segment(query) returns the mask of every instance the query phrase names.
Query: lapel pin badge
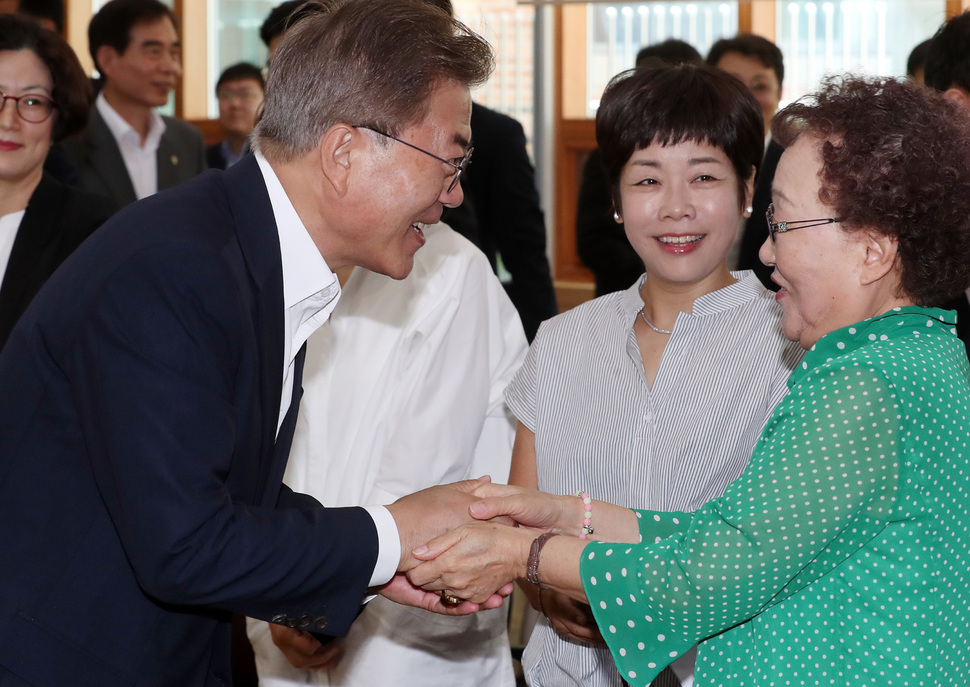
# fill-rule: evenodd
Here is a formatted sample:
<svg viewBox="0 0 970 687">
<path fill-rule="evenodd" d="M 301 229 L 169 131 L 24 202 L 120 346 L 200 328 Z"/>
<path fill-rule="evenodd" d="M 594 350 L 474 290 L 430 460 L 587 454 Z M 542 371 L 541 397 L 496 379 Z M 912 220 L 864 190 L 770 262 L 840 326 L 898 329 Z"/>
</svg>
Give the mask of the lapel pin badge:
<svg viewBox="0 0 970 687">
<path fill-rule="evenodd" d="M 177 155 L 172 155 L 170 159 L 172 164 L 173 165 L 177 165 L 179 161 L 179 159 Z"/>
</svg>

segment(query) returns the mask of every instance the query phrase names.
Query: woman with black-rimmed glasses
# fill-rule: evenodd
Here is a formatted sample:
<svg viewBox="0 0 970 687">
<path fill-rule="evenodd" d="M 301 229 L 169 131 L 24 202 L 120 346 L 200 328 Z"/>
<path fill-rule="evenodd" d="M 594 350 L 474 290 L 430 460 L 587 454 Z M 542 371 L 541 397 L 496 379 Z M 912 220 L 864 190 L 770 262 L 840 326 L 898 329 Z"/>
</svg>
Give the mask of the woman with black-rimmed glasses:
<svg viewBox="0 0 970 687">
<path fill-rule="evenodd" d="M 14 15 L 2 15 L 0 21 L 0 184 L 0 348 L 6 341 L 14 325 L 40 287 L 67 256 L 117 209 L 111 201 L 65 186 L 44 172 L 44 164 L 53 141 L 80 130 L 86 120 L 91 98 L 89 83 L 71 48 L 61 37 L 30 20 Z"/>
</svg>

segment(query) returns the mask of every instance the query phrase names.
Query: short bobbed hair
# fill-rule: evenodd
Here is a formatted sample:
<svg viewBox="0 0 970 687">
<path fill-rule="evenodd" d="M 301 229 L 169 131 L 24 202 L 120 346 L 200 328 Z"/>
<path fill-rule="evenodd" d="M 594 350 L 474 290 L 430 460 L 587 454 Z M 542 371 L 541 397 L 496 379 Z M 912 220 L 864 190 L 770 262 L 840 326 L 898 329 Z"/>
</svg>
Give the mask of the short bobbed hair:
<svg viewBox="0 0 970 687">
<path fill-rule="evenodd" d="M 739 206 L 744 206 L 745 194 L 744 182 L 761 164 L 764 147 L 763 113 L 756 99 L 738 79 L 716 68 L 701 64 L 682 64 L 674 66 L 647 66 L 623 72 L 612 79 L 604 92 L 596 118 L 596 136 L 604 168 L 616 209 L 620 211 L 619 179 L 623 169 L 635 151 L 649 147 L 653 143 L 665 146 L 688 141 L 708 144 L 724 151 L 737 175 Z"/>
<path fill-rule="evenodd" d="M 442 83 L 452 82 L 471 87 L 484 83 L 492 71 L 493 59 L 491 48 L 482 38 L 438 8 L 420 0 L 351 0 L 335 8 L 304 17 L 285 33 L 269 68 L 263 114 L 253 134 L 257 148 L 269 158 L 285 162 L 305 154 L 317 146 L 324 133 L 336 123 L 372 127 L 393 135 L 420 121 L 427 113 L 432 92 Z"/>
<path fill-rule="evenodd" d="M 31 50 L 49 70 L 53 86 L 52 95 L 55 105 L 52 135 L 54 141 L 58 141 L 81 130 L 85 126 L 93 97 L 91 86 L 73 50 L 61 36 L 44 28 L 35 21 L 12 14 L 0 15 L 0 51 Z"/>
<path fill-rule="evenodd" d="M 970 285 L 970 115 L 941 94 L 907 80 L 847 76 L 825 80 L 816 96 L 791 104 L 774 117 L 771 129 L 773 138 L 786 147 L 805 134 L 821 140 L 820 201 L 832 207 L 844 231 L 870 230 L 897 239 L 901 294 L 922 306 L 939 306 Z"/>
</svg>

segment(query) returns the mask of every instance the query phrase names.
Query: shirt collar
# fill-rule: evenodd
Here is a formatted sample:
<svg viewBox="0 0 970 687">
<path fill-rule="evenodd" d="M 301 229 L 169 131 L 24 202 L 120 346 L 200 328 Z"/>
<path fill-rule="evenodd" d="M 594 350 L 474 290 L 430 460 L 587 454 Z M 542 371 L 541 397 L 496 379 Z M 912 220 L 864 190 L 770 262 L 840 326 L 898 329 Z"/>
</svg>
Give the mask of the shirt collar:
<svg viewBox="0 0 970 687">
<path fill-rule="evenodd" d="M 161 137 L 167 128 L 163 118 L 153 108 L 150 112 L 150 128 L 143 147 L 141 144 L 140 134 L 110 105 L 101 90 L 96 99 L 96 108 L 116 141 L 121 141 L 127 138 L 132 140 L 141 147 L 157 150 Z"/>
<path fill-rule="evenodd" d="M 715 314 L 737 307 L 753 300 L 761 295 L 764 290 L 760 282 L 752 271 L 744 271 L 730 272 L 737 282 L 699 297 L 694 301 L 692 312 L 693 317 Z M 624 316 L 634 317 L 644 306 L 639 293 L 647 277 L 645 273 L 640 279 L 626 291 L 621 301 L 621 306 Z M 685 313 L 681 315 L 692 316 Z"/>
<path fill-rule="evenodd" d="M 940 309 L 915 306 L 895 307 L 879 315 L 833 331 L 820 338 L 806 353 L 801 363 L 793 372 L 788 381 L 789 388 L 798 383 L 812 370 L 878 341 L 886 341 L 906 335 L 924 336 L 956 335 L 954 312 Z"/>
<path fill-rule="evenodd" d="M 325 261 L 292 204 L 270 163 L 260 153 L 255 153 L 270 199 L 279 235 L 282 263 L 284 308 L 288 309 L 336 284 L 337 278 Z"/>
</svg>

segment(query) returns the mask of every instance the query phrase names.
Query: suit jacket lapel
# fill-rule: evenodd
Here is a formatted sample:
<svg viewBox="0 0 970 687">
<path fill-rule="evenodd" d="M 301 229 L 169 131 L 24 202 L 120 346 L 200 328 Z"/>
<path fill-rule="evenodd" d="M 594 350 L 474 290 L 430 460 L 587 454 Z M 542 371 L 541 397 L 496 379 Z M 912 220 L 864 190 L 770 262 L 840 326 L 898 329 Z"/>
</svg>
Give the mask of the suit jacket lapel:
<svg viewBox="0 0 970 687">
<path fill-rule="evenodd" d="M 60 229 L 59 215 L 64 201 L 64 188 L 45 175 L 32 195 L 16 235 L 0 290 L 0 331 L 8 333 L 15 323 L 16 314 L 23 310 L 19 307 L 41 267 L 45 249 L 57 236 Z"/>
<path fill-rule="evenodd" d="M 278 495 L 278 481 L 272 490 L 265 488 L 274 486 L 268 477 L 273 473 L 277 423 L 279 414 L 283 380 L 283 350 L 284 338 L 282 266 L 278 232 L 267 190 L 255 156 L 249 156 L 223 174 L 236 226 L 236 233 L 252 282 L 254 298 L 254 319 L 259 338 L 260 384 L 262 435 L 259 457 L 260 464 L 255 495 L 256 502 L 268 505 L 274 504 Z"/>
<path fill-rule="evenodd" d="M 98 112 L 95 106 L 91 109 L 88 127 L 90 134 L 87 139 L 91 168 L 101 179 L 106 188 L 110 191 L 109 195 L 117 199 L 122 204 L 134 203 L 137 198 L 131 179 L 117 144 L 108 127 Z"/>
</svg>

